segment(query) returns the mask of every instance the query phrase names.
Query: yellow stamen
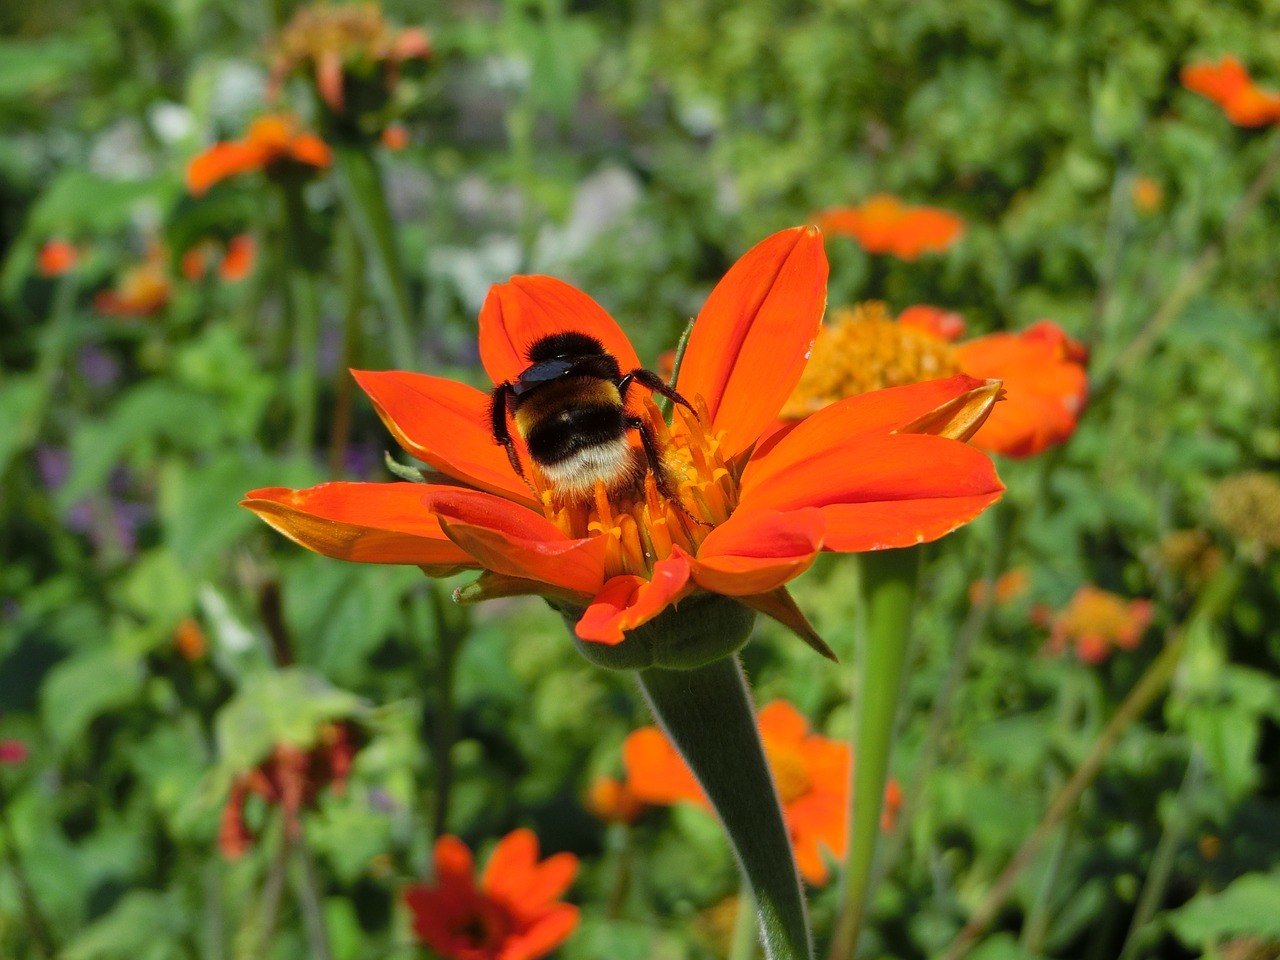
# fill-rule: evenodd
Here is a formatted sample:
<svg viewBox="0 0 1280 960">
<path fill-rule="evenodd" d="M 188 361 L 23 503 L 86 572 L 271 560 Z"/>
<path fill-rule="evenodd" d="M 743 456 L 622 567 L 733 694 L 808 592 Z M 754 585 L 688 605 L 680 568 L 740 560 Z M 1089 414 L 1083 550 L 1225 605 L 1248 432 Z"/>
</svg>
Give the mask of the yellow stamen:
<svg viewBox="0 0 1280 960">
<path fill-rule="evenodd" d="M 841 399 L 869 391 L 947 377 L 961 371 L 949 342 L 917 328 L 902 326 L 891 318 L 884 303 L 871 301 L 835 311 L 832 321 L 821 330 L 800 381 L 782 412 L 784 418 L 793 419 L 805 417 Z"/>
</svg>

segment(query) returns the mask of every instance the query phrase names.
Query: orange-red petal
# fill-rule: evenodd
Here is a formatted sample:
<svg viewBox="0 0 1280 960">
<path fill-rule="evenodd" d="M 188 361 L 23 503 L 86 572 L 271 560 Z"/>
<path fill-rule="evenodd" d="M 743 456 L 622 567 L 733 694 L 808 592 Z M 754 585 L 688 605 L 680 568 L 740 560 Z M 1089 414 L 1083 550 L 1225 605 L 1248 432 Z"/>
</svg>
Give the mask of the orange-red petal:
<svg viewBox="0 0 1280 960">
<path fill-rule="evenodd" d="M 726 522 L 712 531 L 700 546 L 693 570 L 693 577 L 699 585 L 712 592 L 730 596 L 748 596 L 772 591 L 797 576 L 809 567 L 822 547 L 825 522 L 819 509 L 808 508 L 783 513 L 770 510 L 738 511 Z"/>
<path fill-rule="evenodd" d="M 544 517 L 526 507 L 482 491 L 427 486 L 418 488 L 426 493 L 421 502 L 439 518 L 444 534 L 483 567 L 498 573 L 547 583 L 586 595 L 594 595 L 603 584 L 603 566 L 608 537 L 595 537 L 578 540 L 571 539 Z"/>
<path fill-rule="evenodd" d="M 988 456 L 962 443 L 934 436 L 911 434 L 866 434 L 847 442 L 795 451 L 795 458 L 781 461 L 771 456 L 768 469 L 744 474 L 739 510 L 796 510 L 806 507 L 820 507 L 825 521 L 824 548 L 834 551 L 855 551 L 895 547 L 930 541 L 969 521 L 997 499 L 1004 489 Z M 784 440 L 791 442 L 799 432 L 799 428 Z"/>
<path fill-rule="evenodd" d="M 303 133 L 296 136 L 289 145 L 289 152 L 293 159 L 301 163 L 320 168 L 327 168 L 332 162 L 332 153 L 330 147 L 316 135 L 308 133 Z"/>
<path fill-rule="evenodd" d="M 277 487 L 252 490 L 241 503 L 286 537 L 305 547 L 326 556 L 360 562 L 430 565 L 476 566 L 475 561 L 447 539 L 438 521 L 423 504 L 423 492 L 433 488 L 413 483 L 356 483 L 332 482 L 301 490 Z"/>
<path fill-rule="evenodd" d="M 643 802 L 655 805 L 670 805 L 687 800 L 709 809 L 709 804 L 695 777 L 666 736 L 656 727 L 643 727 L 632 732 L 625 740 L 622 751 L 628 789 Z"/>
<path fill-rule="evenodd" d="M 194 196 L 201 196 L 216 183 L 228 177 L 261 168 L 263 160 L 262 151 L 256 146 L 240 142 L 220 142 L 194 158 L 188 166 L 186 174 L 187 187 Z"/>
<path fill-rule="evenodd" d="M 828 267 L 820 233 L 811 226 L 777 232 L 752 248 L 731 268 L 713 290 L 696 320 L 682 364 L 677 388 L 686 398 L 704 397 L 712 422 L 712 432 L 724 432 L 721 452 L 728 459 L 753 444 L 775 418 L 798 381 L 818 331 L 825 308 Z"/>
<path fill-rule="evenodd" d="M 446 474 L 474 486 L 535 507 L 537 503 L 530 489 L 513 471 L 502 446 L 494 440 L 490 423 L 490 396 L 468 385 L 423 374 L 398 371 L 353 371 L 352 375 L 373 402 L 380 417 L 401 446 L 410 454 Z"/>
<path fill-rule="evenodd" d="M 671 556 L 656 563 L 649 579 L 626 574 L 611 577 L 596 595 L 576 625 L 575 632 L 581 639 L 612 645 L 623 642 L 624 632 L 651 620 L 684 593 L 690 577 L 690 561 L 687 555 L 677 549 Z"/>
<path fill-rule="evenodd" d="M 474 890 L 474 867 L 472 854 L 469 848 L 458 838 L 450 835 L 444 835 L 437 840 L 434 848 L 435 882 L 439 888 Z"/>
<path fill-rule="evenodd" d="M 546 912 L 524 930 L 508 937 L 495 960 L 535 960 L 546 955 L 570 936 L 579 921 L 579 908 L 569 904 L 559 904 Z"/>
<path fill-rule="evenodd" d="M 757 723 L 762 739 L 771 744 L 798 744 L 808 733 L 809 726 L 807 718 L 789 702 L 775 699 L 758 712 Z"/>
<path fill-rule="evenodd" d="M 479 320 L 480 356 L 486 371 L 495 384 L 515 378 L 529 366 L 528 351 L 533 344 L 549 335 L 571 331 L 592 335 L 615 357 L 624 373 L 641 366 L 638 357 L 625 334 L 609 314 L 591 297 L 561 280 L 544 276 L 515 276 L 509 282 L 491 287 L 482 309 Z"/>
</svg>

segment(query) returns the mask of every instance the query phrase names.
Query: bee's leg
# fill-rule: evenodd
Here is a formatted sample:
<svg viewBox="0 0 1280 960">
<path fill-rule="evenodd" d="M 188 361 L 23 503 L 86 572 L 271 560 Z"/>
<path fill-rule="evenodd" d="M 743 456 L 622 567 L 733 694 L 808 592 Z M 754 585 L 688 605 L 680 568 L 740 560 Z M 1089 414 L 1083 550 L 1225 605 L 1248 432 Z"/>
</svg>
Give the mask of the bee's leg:
<svg viewBox="0 0 1280 960">
<path fill-rule="evenodd" d="M 654 477 L 658 492 L 681 511 L 688 518 L 700 526 L 711 526 L 692 514 L 681 500 L 660 457 L 657 441 L 648 422 L 644 417 L 629 417 L 625 421 L 629 428 L 635 429 L 639 432 L 649 468 Z"/>
<path fill-rule="evenodd" d="M 637 368 L 622 377 L 618 384 L 618 390 L 624 401 L 629 387 L 634 382 L 684 407 L 696 416 L 696 412 L 688 401 L 653 372 L 643 368 Z"/>
<path fill-rule="evenodd" d="M 494 441 L 504 446 L 509 461 L 515 473 L 527 483 L 529 482 L 523 470 L 515 443 L 510 434 L 508 426 L 508 407 L 511 395 L 509 383 L 503 383 L 494 388 L 490 409 L 492 429 Z"/>
</svg>

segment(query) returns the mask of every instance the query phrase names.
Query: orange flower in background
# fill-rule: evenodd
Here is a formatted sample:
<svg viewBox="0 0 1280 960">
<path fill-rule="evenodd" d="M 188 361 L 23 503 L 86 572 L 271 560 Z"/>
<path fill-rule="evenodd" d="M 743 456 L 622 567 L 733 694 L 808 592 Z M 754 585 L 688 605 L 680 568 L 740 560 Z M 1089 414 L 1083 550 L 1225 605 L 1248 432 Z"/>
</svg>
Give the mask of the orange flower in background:
<svg viewBox="0 0 1280 960">
<path fill-rule="evenodd" d="M 768 763 L 772 772 L 801 875 L 811 884 L 822 885 L 830 878 L 823 851 L 838 859 L 844 856 L 847 845 L 847 823 L 851 777 L 852 752 L 849 744 L 810 733 L 806 718 L 786 701 L 773 701 L 759 712 L 758 725 Z M 623 746 L 623 760 L 627 776 L 626 789 L 641 802 L 663 806 L 687 801 L 712 810 L 696 780 L 668 738 L 656 727 L 642 727 L 629 735 Z M 886 789 L 885 811 L 882 825 L 888 830 L 901 802 L 900 788 L 892 779 Z"/>
<path fill-rule="evenodd" d="M 1164 197 L 1164 190 L 1159 182 L 1148 176 L 1139 176 L 1133 181 L 1132 190 L 1132 198 L 1136 209 L 1143 214 L 1151 214 L 1159 210 L 1163 203 Z"/>
<path fill-rule="evenodd" d="M 207 651 L 207 640 L 204 632 L 197 620 L 189 616 L 180 621 L 174 632 L 174 644 L 176 649 L 185 660 L 192 662 L 202 659 Z"/>
<path fill-rule="evenodd" d="M 385 91 L 393 89 L 402 66 L 408 60 L 427 60 L 433 50 L 428 33 L 418 28 L 395 29 L 385 22 L 377 3 L 345 4 L 315 4 L 299 8 L 277 38 L 271 73 L 269 96 L 275 99 L 287 75 L 298 69 L 311 70 L 317 90 L 325 104 L 336 113 L 342 113 L 346 105 L 348 82 L 381 73 Z"/>
<path fill-rule="evenodd" d="M 405 149 L 409 144 L 410 140 L 408 130 L 401 124 L 391 124 L 384 128 L 381 134 L 381 140 L 384 147 L 392 151 L 399 151 Z"/>
<path fill-rule="evenodd" d="M 1238 126 L 1255 127 L 1280 122 L 1280 93 L 1258 88 L 1241 62 L 1235 56 L 1225 55 L 1216 63 L 1200 62 L 1183 67 L 1180 78 L 1186 88 L 1211 100 L 1223 108 L 1229 120 Z"/>
<path fill-rule="evenodd" d="M 65 241 L 54 239 L 48 241 L 40 248 L 37 258 L 37 267 L 41 276 L 48 278 L 56 277 L 68 272 L 74 268 L 79 257 L 77 249 L 71 244 Z"/>
<path fill-rule="evenodd" d="M 808 638 L 813 632 L 783 588 L 823 551 L 859 551 L 904 546 L 936 539 L 977 516 L 1004 490 L 989 459 L 963 442 L 988 414 L 1000 385 L 963 376 L 857 397 L 833 405 L 765 445 L 757 445 L 800 376 L 820 322 L 825 300 L 826 261 L 817 231 L 799 228 L 775 234 L 747 253 L 715 288 L 694 327 L 676 387 L 699 413 L 678 406 L 670 427 L 642 390 L 630 393 L 625 411 L 649 433 L 669 490 L 660 493 L 652 468 L 611 489 L 598 479 L 587 494 L 567 493 L 530 460 L 519 435 L 512 435 L 529 480 L 522 479 L 494 435 L 491 393 L 429 375 L 391 371 L 354 374 L 400 445 L 454 483 L 330 483 L 303 490 L 274 487 L 252 491 L 243 502 L 279 532 L 322 555 L 357 561 L 419 564 L 434 574 L 466 568 L 489 571 L 467 590 L 468 599 L 523 593 L 550 595 L 584 610 L 575 630 L 581 639 L 611 644 L 695 591 L 730 596 L 787 624 Z M 515 383 L 530 366 L 530 347 L 567 333 L 594 338 L 625 372 L 641 367 L 636 352 L 614 320 L 586 294 L 550 277 L 518 277 L 491 290 L 480 316 L 480 357 L 494 384 Z M 633 463 L 645 464 L 639 431 L 626 431 Z"/>
<path fill-rule="evenodd" d="M 1030 576 L 1024 568 L 1013 568 L 1000 575 L 991 586 L 990 591 L 986 580 L 978 580 L 971 584 L 969 592 L 970 602 L 975 605 L 989 598 L 994 604 L 1002 606 L 1010 603 L 1026 594 L 1030 585 Z"/>
<path fill-rule="evenodd" d="M 250 848 L 255 838 L 245 819 L 244 805 L 249 795 L 257 794 L 269 805 L 281 807 L 289 836 L 296 837 L 300 828 L 298 816 L 303 810 L 313 808 L 322 790 L 331 789 L 336 794 L 342 794 L 357 750 L 357 731 L 349 722 L 326 724 L 320 731 L 317 744 L 308 750 L 289 744 L 279 744 L 259 766 L 235 779 L 223 812 L 218 841 L 223 855 L 231 861 L 240 857 Z"/>
<path fill-rule="evenodd" d="M 519 829 L 504 837 L 495 847 L 477 887 L 471 850 L 455 836 L 439 837 L 434 848 L 435 883 L 412 885 L 402 895 L 413 916 L 413 929 L 420 942 L 446 960 L 535 960 L 551 952 L 571 935 L 579 920 L 578 907 L 557 901 L 575 879 L 578 859 L 569 853 L 555 854 L 539 864 L 538 840 L 531 830 Z"/>
<path fill-rule="evenodd" d="M 627 785 L 611 777 L 603 776 L 593 780 L 584 798 L 584 804 L 589 812 L 605 823 L 633 823 L 644 813 L 645 803 L 633 794 Z"/>
<path fill-rule="evenodd" d="M 964 230 L 964 221 L 956 215 L 937 207 L 904 205 L 898 198 L 888 194 L 875 194 L 859 206 L 830 208 L 816 215 L 815 222 L 825 232 L 853 237 L 867 253 L 876 254 L 888 253 L 905 260 L 914 260 L 924 253 L 943 252 L 962 237 Z"/>
<path fill-rule="evenodd" d="M 1047 651 L 1061 654 L 1069 645 L 1073 645 L 1078 659 L 1092 665 L 1105 661 L 1113 648 L 1128 650 L 1136 648 L 1152 618 L 1152 603 L 1144 599 L 1129 601 L 1115 594 L 1092 585 L 1084 585 L 1077 590 L 1065 608 L 1052 617 Z"/>
<path fill-rule="evenodd" d="M 1029 457 L 1068 439 L 1074 431 L 1088 394 L 1084 349 L 1050 321 L 1041 321 L 1015 334 L 995 333 L 954 345 L 948 341 L 964 331 L 960 315 L 929 306 L 909 307 L 895 323 L 883 303 L 871 302 L 837 310 L 819 335 L 810 362 L 781 415 L 788 420 L 802 419 L 842 399 L 871 391 L 961 374 L 1003 380 L 1005 401 L 997 404 L 970 442 L 981 449 L 1013 457 Z"/>
<path fill-rule="evenodd" d="M 331 162 L 331 150 L 317 135 L 299 131 L 297 119 L 284 114 L 260 117 L 251 123 L 243 140 L 217 143 L 193 159 L 187 167 L 187 185 L 192 195 L 201 196 L 221 180 L 249 172 L 262 171 L 271 174 L 287 168 L 315 170 L 328 167 Z"/>
<path fill-rule="evenodd" d="M 244 233 L 233 236 L 228 240 L 225 253 L 219 267 L 219 278 L 228 283 L 241 281 L 251 274 L 256 261 L 257 247 L 255 238 L 251 234 Z"/>
<path fill-rule="evenodd" d="M 108 316 L 137 317 L 152 315 L 162 309 L 170 299 L 172 288 L 164 251 L 154 247 L 145 260 L 128 268 L 122 275 L 113 289 L 99 292 L 94 299 L 94 307 L 97 312 Z"/>
</svg>

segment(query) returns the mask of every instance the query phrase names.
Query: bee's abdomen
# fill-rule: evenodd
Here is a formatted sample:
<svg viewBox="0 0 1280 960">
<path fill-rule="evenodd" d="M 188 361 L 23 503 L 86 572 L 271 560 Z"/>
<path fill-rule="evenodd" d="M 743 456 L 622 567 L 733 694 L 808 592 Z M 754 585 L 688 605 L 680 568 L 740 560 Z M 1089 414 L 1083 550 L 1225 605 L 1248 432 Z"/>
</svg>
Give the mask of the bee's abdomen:
<svg viewBox="0 0 1280 960">
<path fill-rule="evenodd" d="M 555 464 L 574 457 L 579 451 L 602 446 L 611 446 L 621 439 L 625 442 L 626 428 L 622 406 L 618 405 L 580 407 L 563 410 L 534 424 L 525 438 L 531 455 L 541 465 Z"/>
</svg>

